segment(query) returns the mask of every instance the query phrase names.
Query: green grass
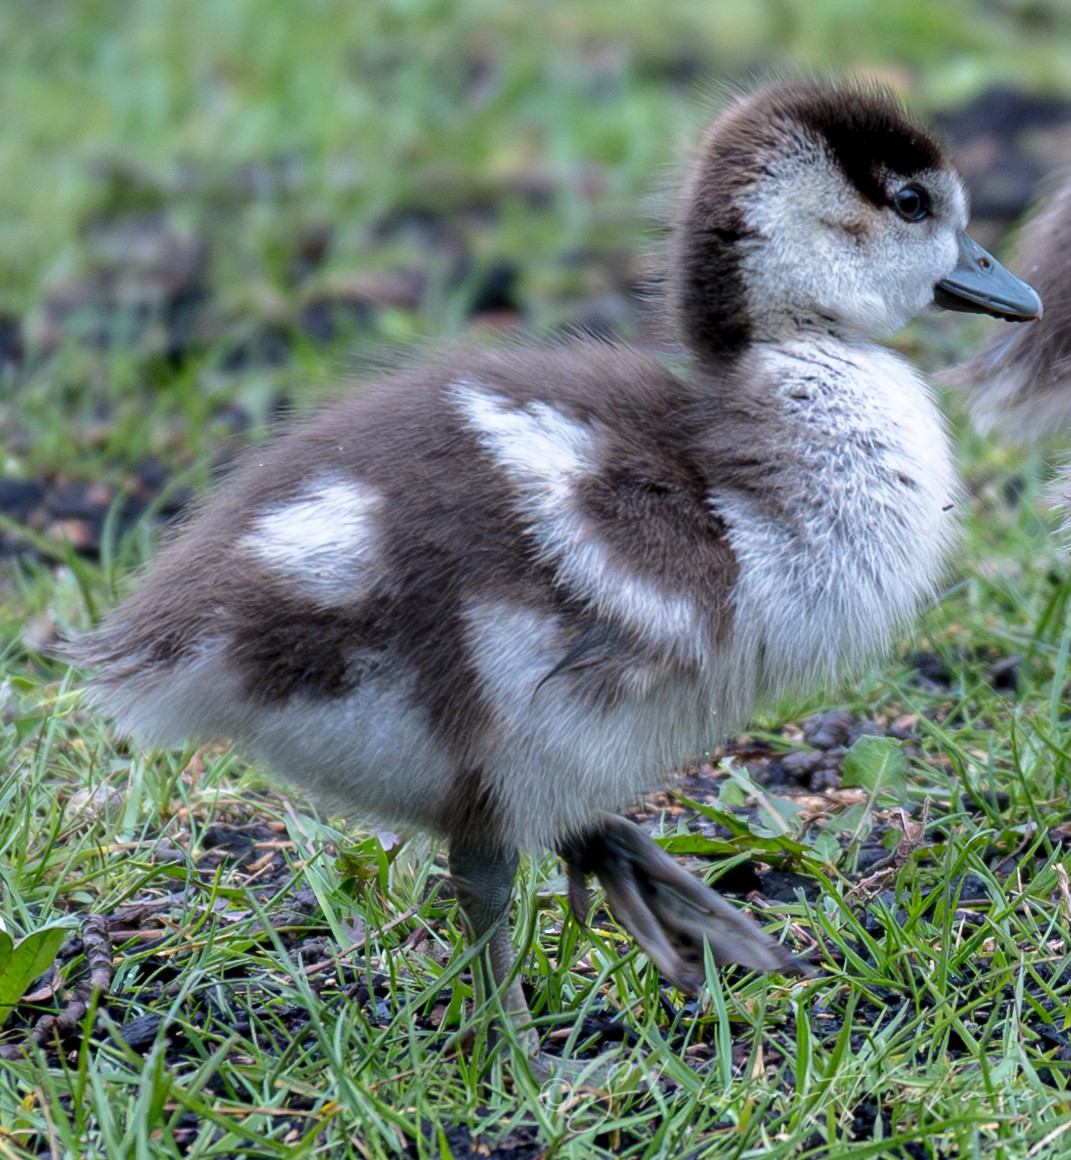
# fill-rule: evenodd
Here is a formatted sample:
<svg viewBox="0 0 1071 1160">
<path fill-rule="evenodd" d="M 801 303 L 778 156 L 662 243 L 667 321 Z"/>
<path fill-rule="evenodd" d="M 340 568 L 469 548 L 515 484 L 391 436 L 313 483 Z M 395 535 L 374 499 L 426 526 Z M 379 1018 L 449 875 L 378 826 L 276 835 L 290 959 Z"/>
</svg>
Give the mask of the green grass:
<svg viewBox="0 0 1071 1160">
<path fill-rule="evenodd" d="M 837 705 L 876 723 L 905 722 L 917 739 L 882 787 L 779 801 L 752 817 L 737 812 L 741 783 L 719 768 L 718 798 L 667 813 L 667 844 L 717 873 L 755 855 L 821 888 L 766 914 L 824 968 L 815 979 L 789 982 L 726 972 L 699 1005 L 673 993 L 614 927 L 583 931 L 565 915 L 559 865 L 551 858 L 521 873 L 534 1015 L 559 1041 L 584 1050 L 583 1017 L 613 1018 L 632 1034 L 623 1057 L 644 1056 L 668 1081 L 644 1092 L 621 1075 L 609 1092 L 541 1086 L 488 1050 L 455 1056 L 471 964 L 435 852 L 416 840 L 386 850 L 378 838 L 318 822 L 225 748 L 145 755 L 122 744 L 80 702 L 77 677 L 40 654 L 42 640 L 83 626 L 112 604 L 153 547 L 149 521 L 105 534 L 101 562 L 87 562 L 38 529 L 36 557 L 4 562 L 0 585 L 0 914 L 13 937 L 92 914 L 121 915 L 110 993 L 61 1044 L 0 1062 L 0 1156 L 466 1156 L 469 1139 L 521 1156 L 1018 1157 L 1071 1155 L 1071 995 L 1068 778 L 1069 576 L 1041 503 L 1044 459 L 978 441 L 956 424 L 967 490 L 965 539 L 947 590 L 885 666 L 848 688 L 780 707 L 754 728 L 780 750 L 800 748 L 799 720 Z M 0 379 L 6 477 L 103 481 L 123 492 L 148 456 L 199 491 L 238 443 L 267 433 L 280 395 L 304 410 L 383 351 L 461 332 L 480 272 L 499 259 L 516 264 L 526 318 L 536 330 L 556 326 L 613 284 L 613 268 L 645 249 L 650 198 L 706 113 L 703 84 L 789 67 L 871 70 L 902 84 L 922 111 L 965 100 L 996 80 L 1067 93 L 1071 16 L 1058 3 L 990 4 L 585 2 L 207 3 L 9 3 L 0 52 L 0 242 L 0 310 L 24 319 L 32 357 Z M 144 212 L 209 245 L 207 321 L 177 360 L 150 337 L 132 348 L 90 349 L 69 334 L 53 349 L 42 325 L 58 289 L 100 268 L 108 224 Z M 324 346 L 303 339 L 296 321 L 312 296 L 357 274 L 379 274 L 421 268 L 430 284 L 419 311 L 394 303 Z M 268 874 L 211 858 L 216 837 L 255 823 L 278 840 Z M 80 955 L 64 953 L 61 976 L 9 1020 L 2 1043 L 15 1046 L 86 972 Z M 381 228 L 402 214 L 439 214 L 461 237 L 472 271 L 455 279 L 444 252 L 410 228 Z M 955 321 L 916 328 L 903 340 L 926 365 L 965 348 L 975 331 Z M 234 348 L 274 327 L 296 338 L 283 361 L 227 361 Z M 901 806 L 908 826 L 927 825 L 869 887 L 866 856 L 894 846 Z M 919 687 L 909 659 L 916 649 L 937 653 L 952 680 Z M 310 236 L 329 228 L 328 254 L 309 275 L 294 275 Z M 731 825 L 732 840 L 683 839 L 704 812 Z M 1020 656 L 1016 690 L 994 688 L 993 663 Z M 119 1031 L 155 1017 L 135 1049 Z M 292 960 L 297 945 L 320 947 L 315 965 Z"/>
</svg>

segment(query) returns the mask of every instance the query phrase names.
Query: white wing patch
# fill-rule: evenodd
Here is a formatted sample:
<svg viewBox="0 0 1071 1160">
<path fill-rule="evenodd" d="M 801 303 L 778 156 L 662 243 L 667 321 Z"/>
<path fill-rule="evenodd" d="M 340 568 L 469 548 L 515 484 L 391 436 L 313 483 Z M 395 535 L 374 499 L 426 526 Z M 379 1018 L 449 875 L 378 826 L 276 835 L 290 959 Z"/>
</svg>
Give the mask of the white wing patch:
<svg viewBox="0 0 1071 1160">
<path fill-rule="evenodd" d="M 581 478 L 595 473 L 598 469 L 596 434 L 591 426 L 571 419 L 549 404 L 536 400 L 520 408 L 502 396 L 471 380 L 459 380 L 450 386 L 451 397 L 497 462 L 523 484 L 532 501 L 532 507 L 540 512 L 555 513 L 555 505 L 564 505 L 569 501 L 573 487 Z"/>
<path fill-rule="evenodd" d="M 520 507 L 545 559 L 555 564 L 559 581 L 635 631 L 639 637 L 663 647 L 690 663 L 702 663 L 709 648 L 703 620 L 693 601 L 682 595 L 668 594 L 615 562 L 600 535 L 598 524 L 578 511 L 575 494 L 580 481 L 599 473 L 599 429 L 571 418 L 539 399 L 520 407 L 499 394 L 471 380 L 459 380 L 451 385 L 451 397 L 480 441 L 520 492 Z"/>
<path fill-rule="evenodd" d="M 270 507 L 257 518 L 255 530 L 245 536 L 240 544 L 271 568 L 296 584 L 301 591 L 319 604 L 328 607 L 360 600 L 378 579 L 381 568 L 377 517 L 384 500 L 378 492 L 356 481 L 326 477 L 312 481 L 302 497 Z"/>
</svg>

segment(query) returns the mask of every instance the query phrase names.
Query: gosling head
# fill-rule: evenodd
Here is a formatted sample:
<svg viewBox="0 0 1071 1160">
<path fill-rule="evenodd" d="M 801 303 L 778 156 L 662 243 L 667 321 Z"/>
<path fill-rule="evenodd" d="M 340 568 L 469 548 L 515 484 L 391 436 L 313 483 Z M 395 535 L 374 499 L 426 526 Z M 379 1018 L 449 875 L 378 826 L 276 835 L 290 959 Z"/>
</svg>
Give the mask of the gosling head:
<svg viewBox="0 0 1071 1160">
<path fill-rule="evenodd" d="M 728 356 L 752 341 L 775 341 L 789 331 L 812 324 L 875 337 L 893 332 L 930 305 L 988 313 L 1015 320 L 1039 317 L 1042 304 L 1034 292 L 1006 271 L 966 234 L 968 203 L 963 183 L 934 138 L 906 117 L 892 98 L 878 89 L 846 85 L 799 83 L 764 89 L 738 102 L 711 125 L 681 196 L 672 238 L 673 300 L 684 337 L 698 354 Z"/>
</svg>

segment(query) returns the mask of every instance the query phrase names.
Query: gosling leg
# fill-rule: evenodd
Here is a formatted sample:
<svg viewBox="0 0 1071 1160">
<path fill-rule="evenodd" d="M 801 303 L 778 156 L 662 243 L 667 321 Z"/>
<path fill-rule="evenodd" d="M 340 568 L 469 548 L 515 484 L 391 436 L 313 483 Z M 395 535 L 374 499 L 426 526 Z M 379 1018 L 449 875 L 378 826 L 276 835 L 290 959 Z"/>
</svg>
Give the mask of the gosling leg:
<svg viewBox="0 0 1071 1160">
<path fill-rule="evenodd" d="M 474 972 L 474 987 L 477 1011 L 484 1010 L 491 995 L 498 991 L 502 1009 L 512 1028 L 517 1042 L 533 1062 L 534 1069 L 544 1072 L 538 1034 L 531 1024 L 531 1017 L 523 991 L 519 974 L 515 969 L 515 956 L 510 938 L 509 909 L 519 857 L 515 850 L 501 851 L 464 841 L 455 841 L 450 846 L 449 869 L 470 939 L 474 943 L 486 938 L 478 967 Z"/>
</svg>

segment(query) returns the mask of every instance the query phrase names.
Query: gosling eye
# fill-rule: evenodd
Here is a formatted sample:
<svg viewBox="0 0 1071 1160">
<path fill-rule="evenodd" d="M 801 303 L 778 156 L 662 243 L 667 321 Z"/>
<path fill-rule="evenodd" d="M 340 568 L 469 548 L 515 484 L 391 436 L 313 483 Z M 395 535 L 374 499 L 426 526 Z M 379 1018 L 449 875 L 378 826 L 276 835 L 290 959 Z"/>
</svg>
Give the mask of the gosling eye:
<svg viewBox="0 0 1071 1160">
<path fill-rule="evenodd" d="M 895 210 L 902 219 L 909 222 L 918 222 L 929 216 L 931 209 L 931 204 L 929 196 L 926 190 L 916 184 L 909 184 L 901 189 L 893 196 L 892 203 Z"/>
</svg>

